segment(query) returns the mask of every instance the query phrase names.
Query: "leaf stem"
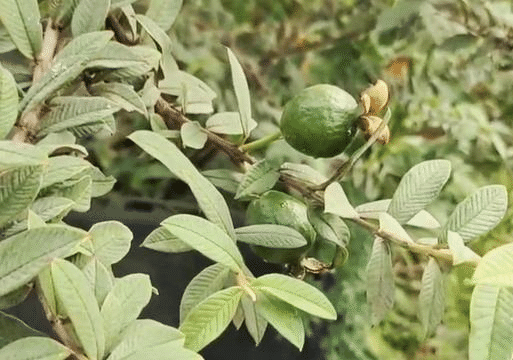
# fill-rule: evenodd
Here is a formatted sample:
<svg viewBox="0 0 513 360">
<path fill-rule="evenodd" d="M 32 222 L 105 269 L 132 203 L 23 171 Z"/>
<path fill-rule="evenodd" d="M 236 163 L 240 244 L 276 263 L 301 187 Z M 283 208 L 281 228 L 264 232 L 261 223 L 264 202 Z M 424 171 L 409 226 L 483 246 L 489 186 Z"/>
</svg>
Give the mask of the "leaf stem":
<svg viewBox="0 0 513 360">
<path fill-rule="evenodd" d="M 248 152 L 250 153 L 260 149 L 266 147 L 275 141 L 281 138 L 282 136 L 281 130 L 261 138 L 246 144 L 240 146 L 239 149 L 244 152 Z"/>
<path fill-rule="evenodd" d="M 51 66 L 51 63 L 54 56 L 58 41 L 59 33 L 59 29 L 55 27 L 50 17 L 47 23 L 43 39 L 41 50 L 37 57 L 35 66 L 33 70 L 33 74 L 32 85 L 38 82 Z M 39 122 L 39 118 L 42 105 L 40 104 L 32 110 L 22 115 L 14 128 L 14 129 L 11 139 L 16 142 L 33 142 Z"/>
</svg>

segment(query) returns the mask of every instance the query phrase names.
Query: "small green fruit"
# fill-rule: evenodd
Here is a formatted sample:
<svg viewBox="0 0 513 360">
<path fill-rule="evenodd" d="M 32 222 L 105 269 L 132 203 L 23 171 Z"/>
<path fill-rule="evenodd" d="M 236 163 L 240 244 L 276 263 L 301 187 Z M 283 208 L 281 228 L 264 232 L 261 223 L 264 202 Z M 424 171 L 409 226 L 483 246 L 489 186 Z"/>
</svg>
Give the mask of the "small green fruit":
<svg viewBox="0 0 513 360">
<path fill-rule="evenodd" d="M 284 139 L 295 149 L 310 156 L 326 158 L 335 156 L 343 152 L 351 142 L 356 131 L 356 125 L 359 115 L 359 109 L 356 100 L 347 92 L 335 86 L 326 84 L 319 84 L 303 90 L 285 105 L 281 118 L 280 126 Z"/>
<path fill-rule="evenodd" d="M 295 198 L 287 194 L 274 190 L 270 190 L 257 199 L 253 200 L 248 207 L 246 215 L 246 219 L 249 224 L 275 224 L 287 226 L 296 230 L 304 236 L 307 241 L 307 245 L 299 248 L 284 249 L 282 248 L 270 248 L 259 246 L 253 246 L 252 248 L 255 253 L 269 262 L 287 264 L 297 264 L 301 260 L 311 247 L 316 237 L 316 232 L 308 220 L 306 204 Z"/>
</svg>

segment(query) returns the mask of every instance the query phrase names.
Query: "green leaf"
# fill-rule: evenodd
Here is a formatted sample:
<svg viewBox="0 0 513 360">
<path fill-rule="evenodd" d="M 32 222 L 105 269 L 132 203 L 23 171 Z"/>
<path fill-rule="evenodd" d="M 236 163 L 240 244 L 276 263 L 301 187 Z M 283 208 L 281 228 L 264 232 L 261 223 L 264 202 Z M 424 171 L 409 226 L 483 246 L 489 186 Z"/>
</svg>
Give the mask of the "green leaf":
<svg viewBox="0 0 513 360">
<path fill-rule="evenodd" d="M 6 345 L 15 341 L 22 338 L 40 336 L 44 336 L 44 334 L 36 330 L 31 328 L 21 320 L 9 314 L 0 311 L 0 348 L 2 348 Z"/>
<path fill-rule="evenodd" d="M 429 3 L 423 3 L 420 7 L 420 15 L 427 30 L 431 35 L 436 45 L 441 45 L 446 40 L 457 35 L 462 35 L 470 32 L 460 22 L 454 21 L 443 15 Z"/>
<path fill-rule="evenodd" d="M 241 255 L 233 240 L 222 230 L 218 226 L 207 220 L 196 216 L 185 214 L 178 214 L 170 217 L 164 220 L 161 224 L 174 235 L 184 242 L 212 260 L 223 264 L 231 269 L 235 272 L 240 272 L 245 266 Z"/>
<path fill-rule="evenodd" d="M 0 139 L 4 139 L 11 130 L 16 120 L 18 112 L 18 94 L 15 80 L 11 73 L 0 65 Z"/>
<path fill-rule="evenodd" d="M 146 117 L 148 116 L 144 102 L 138 94 L 134 91 L 133 86 L 121 83 L 112 82 L 108 83 L 102 82 L 90 85 L 89 90 L 92 95 L 102 97 L 110 101 L 128 112 L 134 111 L 138 112 Z"/>
<path fill-rule="evenodd" d="M 80 0 L 73 13 L 71 24 L 71 28 L 73 36 L 76 37 L 83 34 L 102 30 L 105 26 L 105 20 L 110 7 L 111 0 Z"/>
<path fill-rule="evenodd" d="M 37 0 L 0 0 L 0 7 L 2 10 L 0 13 L 0 19 L 19 51 L 27 58 L 35 59 L 39 53 L 42 43 L 42 27 L 40 21 L 40 14 Z"/>
<path fill-rule="evenodd" d="M 501 185 L 492 185 L 480 188 L 470 196 L 460 203 L 458 205 L 450 216 L 441 234 L 441 242 L 446 243 L 447 231 L 453 231 L 458 233 L 463 239 L 466 244 L 476 237 L 489 231 L 502 219 L 506 211 L 508 203 L 508 198 L 506 188 Z"/>
<path fill-rule="evenodd" d="M 102 319 L 95 296 L 87 279 L 83 273 L 73 264 L 65 260 L 59 259 L 55 259 L 51 264 L 51 274 L 59 304 L 62 304 L 62 308 L 64 312 L 70 319 L 78 339 L 84 349 L 85 354 L 89 357 L 95 359 L 102 359 L 105 348 L 105 335 L 102 323 Z"/>
<path fill-rule="evenodd" d="M 50 311 L 54 314 L 58 314 L 57 305 L 57 301 L 54 284 L 51 271 L 51 266 L 46 266 L 38 274 L 36 279 L 39 291 L 39 295 L 43 298 Z"/>
<path fill-rule="evenodd" d="M 208 138 L 207 134 L 197 121 L 189 122 L 182 125 L 180 129 L 181 138 L 184 145 L 195 149 L 199 149 L 203 148 Z"/>
<path fill-rule="evenodd" d="M 106 177 L 97 167 L 91 166 L 89 172 L 92 179 L 92 183 L 91 196 L 94 197 L 99 197 L 104 195 L 111 191 L 115 184 L 117 180 L 111 175 Z"/>
<path fill-rule="evenodd" d="M 41 120 L 41 129 L 39 134 L 43 135 L 52 132 L 56 132 L 90 123 L 94 123 L 118 111 L 121 108 L 112 102 L 102 97 L 89 97 L 65 96 L 63 97 L 55 97 L 49 102 L 50 110 Z"/>
<path fill-rule="evenodd" d="M 483 3 L 487 9 L 495 19 L 504 25 L 508 27 L 513 26 L 513 11 L 511 7 L 511 2 L 504 0 L 499 1 L 495 1 L 492 3 Z"/>
<path fill-rule="evenodd" d="M 123 79 L 123 76 L 130 77 L 137 76 L 145 73 L 157 66 L 160 58 L 160 53 L 156 49 L 145 46 L 127 46 L 113 41 L 106 44 L 87 64 L 87 68 L 111 69 L 117 72 L 117 76 Z"/>
<path fill-rule="evenodd" d="M 68 23 L 70 21 L 74 11 L 80 0 L 53 0 L 49 2 L 49 8 L 50 14 L 58 27 L 64 28 Z"/>
<path fill-rule="evenodd" d="M 76 79 L 81 72 L 85 69 L 88 62 L 104 48 L 113 35 L 112 31 L 102 31 L 84 34 L 75 38 L 68 43 L 55 58 L 52 66 L 43 76 L 38 82 L 32 85 L 25 95 L 20 104 L 20 110 L 24 113 L 31 110 L 36 106 L 43 103 L 57 90 L 66 84 Z"/>
<path fill-rule="evenodd" d="M 209 170 L 202 171 L 202 175 L 203 175 L 216 187 L 226 191 L 234 194 L 236 192 L 240 182 L 242 182 L 243 174 L 232 170 L 226 169 L 215 169 Z"/>
<path fill-rule="evenodd" d="M 184 341 L 184 335 L 176 329 L 153 320 L 146 319 L 134 321 L 121 335 L 122 339 L 106 360 L 138 360 L 142 359 L 161 360 L 172 358 L 183 360 L 199 360 L 203 359 L 201 356 L 183 347 Z"/>
<path fill-rule="evenodd" d="M 123 224 L 117 221 L 106 221 L 104 222 L 96 223 L 90 228 L 89 232 L 94 251 L 94 256 L 105 265 L 110 265 L 118 262 L 128 253 L 133 236 L 133 235 L 129 228 Z"/>
<path fill-rule="evenodd" d="M 322 174 L 310 166 L 305 164 L 291 163 L 286 162 L 281 165 L 280 169 L 280 173 L 299 179 L 305 183 L 315 185 L 319 185 L 323 183 L 328 180 L 327 177 Z"/>
<path fill-rule="evenodd" d="M 512 243 L 500 246 L 486 253 L 480 261 L 474 273 L 472 280 L 475 284 L 482 285 L 480 284 L 493 285 L 499 287 L 513 287 L 513 245 Z"/>
<path fill-rule="evenodd" d="M 264 159 L 264 160 L 258 162 L 248 169 L 239 185 L 239 186 L 235 195 L 235 199 L 249 199 L 257 196 L 274 187 L 280 176 L 276 166 L 269 161 Z"/>
<path fill-rule="evenodd" d="M 0 309 L 6 309 L 17 305 L 23 302 L 32 290 L 33 288 L 33 283 L 29 283 L 24 285 L 19 288 L 12 291 L 7 294 L 0 296 Z M 1 342 L 1 334 L 0 336 L 0 344 Z M 1 343 L 0 346 L 1 348 Z"/>
<path fill-rule="evenodd" d="M 0 349 L 0 358 L 12 360 L 63 360 L 69 357 L 72 353 L 72 351 L 60 343 L 48 337 L 27 337 L 15 341 L 5 346 Z"/>
<path fill-rule="evenodd" d="M 392 309 L 394 302 L 394 281 L 390 245 L 384 240 L 376 236 L 374 242 L 371 255 L 367 267 L 367 300 L 371 314 L 371 318 L 372 324 L 377 324 L 384 318 L 388 311 Z"/>
<path fill-rule="evenodd" d="M 261 224 L 259 225 L 251 225 L 237 228 L 235 231 L 237 240 L 248 244 L 257 245 L 274 248 L 297 248 L 306 245 L 307 242 L 303 235 L 294 229 L 286 226 L 271 224 Z"/>
<path fill-rule="evenodd" d="M 409 235 L 397 220 L 387 213 L 380 213 L 379 218 L 379 230 L 387 233 L 397 238 L 406 243 L 413 243 L 413 241 Z"/>
<path fill-rule="evenodd" d="M 403 26 L 409 23 L 411 18 L 418 15 L 422 2 L 423 1 L 417 0 L 403 0 L 395 3 L 395 6 L 386 9 L 382 12 L 378 16 L 376 25 L 374 31 L 381 33 L 388 31 L 395 28 Z"/>
<path fill-rule="evenodd" d="M 215 133 L 231 135 L 239 135 L 243 134 L 243 130 L 241 124 L 241 118 L 239 112 L 220 112 L 222 113 L 217 113 L 208 118 L 205 125 L 208 130 Z M 248 131 L 251 132 L 258 125 L 256 121 L 250 118 L 248 125 Z"/>
<path fill-rule="evenodd" d="M 44 168 L 43 165 L 38 165 L 34 166 L 25 166 L 0 171 L 0 227 L 11 220 L 22 211 L 28 208 L 35 198 L 40 188 Z"/>
<path fill-rule="evenodd" d="M 355 209 L 361 217 L 365 218 L 378 219 L 380 214 L 387 211 L 391 203 L 391 199 L 384 199 L 382 200 L 372 201 L 358 205 Z"/>
<path fill-rule="evenodd" d="M 67 226 L 59 225 L 49 225 L 45 227 L 29 230 L 13 236 L 0 242 L 0 296 L 8 293 L 18 288 L 28 282 L 42 270 L 52 259 L 71 255 L 72 251 L 87 235 L 84 231 Z"/>
<path fill-rule="evenodd" d="M 128 137 L 145 151 L 165 165 L 171 172 L 181 180 L 188 184 L 200 207 L 208 219 L 219 226 L 234 240 L 235 237 L 232 220 L 228 207 L 223 197 L 211 183 L 203 177 L 186 156 L 173 144 L 160 135 L 147 131 L 138 131 L 133 133 Z"/>
<path fill-rule="evenodd" d="M 164 77 L 169 76 L 170 74 L 179 70 L 175 60 L 172 56 L 172 44 L 171 40 L 164 30 L 160 28 L 158 24 L 148 17 L 140 14 L 137 14 L 135 17 L 144 29 L 153 39 L 159 46 L 162 54 L 161 62 L 162 70 L 163 68 Z"/>
<path fill-rule="evenodd" d="M 349 202 L 345 193 L 341 185 L 337 182 L 334 182 L 326 187 L 324 195 L 325 204 L 325 208 L 324 212 L 334 214 L 339 216 L 343 218 L 358 218 L 359 216 L 357 212 Z"/>
<path fill-rule="evenodd" d="M 423 329 L 424 336 L 430 336 L 435 330 L 442 320 L 445 307 L 445 299 L 443 277 L 440 267 L 434 258 L 430 258 L 422 276 L 421 287 L 419 297 L 419 316 Z"/>
<path fill-rule="evenodd" d="M 103 263 L 96 258 L 92 257 L 90 261 L 86 263 L 84 267 L 81 269 L 84 274 L 89 282 L 90 283 L 99 306 L 101 307 L 107 295 L 111 290 L 113 288 L 115 279 L 110 266 Z"/>
<path fill-rule="evenodd" d="M 111 0 L 111 9 L 113 9 L 123 7 L 127 5 L 129 5 L 133 3 L 138 0 Z"/>
<path fill-rule="evenodd" d="M 252 117 L 251 112 L 251 105 L 249 89 L 243 69 L 233 52 L 227 47 L 227 51 L 231 69 L 232 79 L 239 110 L 241 127 L 244 138 L 248 137 L 250 132 L 249 128 Z"/>
<path fill-rule="evenodd" d="M 101 314 L 103 321 L 103 325 L 105 332 L 105 349 L 108 353 L 120 341 L 120 333 L 138 317 L 141 311 L 148 303 L 151 297 L 152 292 L 152 288 L 149 276 L 145 274 L 131 274 L 116 280 L 112 289 L 107 295 L 101 307 Z"/>
<path fill-rule="evenodd" d="M 32 145 L 5 140 L 0 140 L 0 171 L 20 166 L 29 166 L 40 165 L 46 162 L 47 158 L 46 154 L 40 149 Z"/>
<path fill-rule="evenodd" d="M 40 227 L 46 226 L 46 223 L 36 214 L 31 210 L 29 208 L 28 210 L 27 225 L 28 229 L 32 229 Z"/>
<path fill-rule="evenodd" d="M 146 16 L 153 20 L 157 24 L 165 31 L 169 30 L 173 24 L 182 6 L 182 0 L 152 0 L 148 9 L 146 13 Z"/>
<path fill-rule="evenodd" d="M 194 249 L 188 245 L 173 234 L 162 225 L 151 232 L 144 241 L 141 246 L 158 251 L 172 253 L 176 253 L 189 251 Z"/>
<path fill-rule="evenodd" d="M 180 304 L 180 323 L 182 325 L 187 316 L 194 307 L 211 295 L 222 289 L 229 274 L 230 269 L 219 263 L 209 266 L 202 270 L 199 274 L 195 276 L 187 286 L 183 294 Z"/>
<path fill-rule="evenodd" d="M 425 210 L 421 210 L 421 211 L 412 217 L 406 224 L 412 226 L 428 229 L 435 229 L 440 228 L 440 224 L 437 219 L 433 217 L 430 213 Z"/>
<path fill-rule="evenodd" d="M 345 247 L 348 245 L 350 237 L 350 230 L 340 217 L 329 213 L 323 213 L 321 208 L 308 207 L 308 218 L 318 235 L 331 242 L 341 247 Z"/>
<path fill-rule="evenodd" d="M 252 337 L 255 342 L 255 345 L 258 346 L 262 340 L 268 325 L 268 321 L 257 311 L 257 307 L 256 303 L 252 300 L 248 294 L 244 294 L 241 299 L 241 303 L 243 311 L 243 319 L 246 325 L 248 331 Z M 295 310 L 292 306 L 291 308 Z M 287 304 L 287 306 L 291 306 Z"/>
<path fill-rule="evenodd" d="M 46 173 L 44 175 L 41 187 L 44 188 L 64 181 L 74 177 L 88 170 L 91 166 L 89 162 L 79 157 L 66 155 L 49 157 Z"/>
<path fill-rule="evenodd" d="M 54 196 L 67 198 L 74 201 L 73 210 L 83 212 L 88 211 L 90 207 L 92 186 L 92 181 L 91 176 L 85 175 L 77 179 L 71 179 L 63 183 L 56 184 L 50 187 L 46 190 L 49 196 Z"/>
<path fill-rule="evenodd" d="M 447 237 L 449 249 L 451 250 L 453 257 L 453 265 L 455 266 L 465 262 L 480 262 L 481 257 L 475 253 L 469 248 L 465 245 L 463 240 L 459 234 L 448 230 L 448 237 Z"/>
<path fill-rule="evenodd" d="M 437 198 L 442 188 L 449 178 L 451 170 L 451 163 L 447 160 L 432 160 L 425 161 L 412 167 L 402 178 L 393 196 L 387 212 L 401 224 L 408 222 L 411 218 Z"/>
<path fill-rule="evenodd" d="M 297 308 L 313 315 L 331 320 L 337 319 L 337 314 L 333 306 L 323 293 L 316 288 L 298 279 L 280 274 L 268 274 L 255 279 L 251 283 L 251 287 L 265 292 L 276 297 Z"/>
<path fill-rule="evenodd" d="M 266 320 L 284 337 L 301 351 L 303 347 L 305 339 L 305 332 L 303 322 L 297 309 L 293 306 L 272 296 L 268 296 L 262 292 L 257 292 L 257 301 L 255 305 L 258 313 L 261 316 Z"/>
<path fill-rule="evenodd" d="M 234 286 L 214 293 L 192 309 L 179 329 L 185 336 L 185 347 L 195 351 L 199 351 L 220 335 L 224 331 L 231 321 L 239 304 L 243 291 L 240 287 Z"/>
<path fill-rule="evenodd" d="M 513 302 L 513 289 L 509 288 L 501 288 L 489 285 L 479 284 L 474 288 L 470 305 L 470 317 L 471 327 L 469 341 L 469 360 L 483 360 L 510 359 L 513 351 L 513 344 L 511 340 L 513 337 L 513 308 L 511 305 Z"/>
<path fill-rule="evenodd" d="M 169 94 L 174 96 L 178 96 L 177 103 L 182 104 L 182 109 L 183 113 L 206 114 L 213 112 L 212 100 L 216 97 L 216 93 L 205 83 L 196 77 L 183 71 L 178 70 L 166 75 L 167 77 L 160 81 L 159 80 L 158 89 L 164 93 Z"/>
<path fill-rule="evenodd" d="M 5 28 L 4 25 L 3 27 L 0 20 L 0 54 L 6 53 L 16 49 L 16 45 L 15 45 L 10 37 L 8 32 Z"/>
</svg>

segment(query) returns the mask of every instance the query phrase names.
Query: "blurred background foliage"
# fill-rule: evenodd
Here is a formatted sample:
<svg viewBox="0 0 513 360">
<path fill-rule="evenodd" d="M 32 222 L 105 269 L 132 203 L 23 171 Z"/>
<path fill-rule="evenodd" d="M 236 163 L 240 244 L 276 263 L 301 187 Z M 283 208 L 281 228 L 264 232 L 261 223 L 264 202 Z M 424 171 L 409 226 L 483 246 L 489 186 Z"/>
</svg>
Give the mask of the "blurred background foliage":
<svg viewBox="0 0 513 360">
<path fill-rule="evenodd" d="M 374 145 L 343 183 L 355 204 L 371 200 L 390 198 L 402 175 L 412 166 L 424 160 L 439 158 L 449 159 L 453 167 L 453 174 L 440 199 L 429 209 L 442 224 L 456 204 L 480 186 L 495 183 L 504 184 L 512 192 L 513 136 L 513 15 L 511 1 L 448 0 L 186 0 L 170 34 L 173 41 L 173 53 L 181 69 L 203 80 L 218 94 L 215 103 L 216 112 L 236 110 L 236 100 L 232 88 L 229 65 L 223 45 L 232 49 L 244 67 L 252 95 L 253 117 L 259 124 L 251 136 L 256 139 L 277 130 L 281 110 L 286 101 L 306 86 L 319 83 L 329 83 L 339 86 L 357 97 L 361 91 L 379 78 L 384 79 L 391 87 L 391 141 L 387 146 Z M 323 325 L 327 330 L 322 345 L 328 359 L 467 359 L 468 315 L 471 289 L 463 280 L 471 275 L 471 269 L 460 265 L 447 276 L 447 309 L 445 318 L 434 337 L 424 340 L 417 319 L 416 303 L 424 259 L 399 250 L 394 254 L 397 289 L 395 309 L 382 324 L 373 328 L 369 328 L 365 298 L 365 268 L 371 246 L 370 236 L 353 226 L 349 261 L 332 276 L 313 282 L 326 290 L 342 316 L 339 321 Z M 135 129 L 150 126 L 142 118 L 126 116 L 115 138 L 99 141 L 91 140 L 89 145 L 103 169 L 118 178 L 117 190 L 123 193 L 163 198 L 171 198 L 169 172 L 146 159 L 127 156 L 132 151 L 124 137 Z M 327 174 L 341 159 L 315 160 L 295 151 L 282 140 L 261 151 L 260 157 L 307 163 Z M 472 245 L 481 254 L 510 240 L 513 224 L 511 211 L 495 230 Z M 185 151 L 201 169 L 230 168 L 231 162 L 213 149 Z M 206 115 L 197 115 L 194 120 L 205 121 Z M 144 0 L 135 4 L 145 7 Z"/>
</svg>

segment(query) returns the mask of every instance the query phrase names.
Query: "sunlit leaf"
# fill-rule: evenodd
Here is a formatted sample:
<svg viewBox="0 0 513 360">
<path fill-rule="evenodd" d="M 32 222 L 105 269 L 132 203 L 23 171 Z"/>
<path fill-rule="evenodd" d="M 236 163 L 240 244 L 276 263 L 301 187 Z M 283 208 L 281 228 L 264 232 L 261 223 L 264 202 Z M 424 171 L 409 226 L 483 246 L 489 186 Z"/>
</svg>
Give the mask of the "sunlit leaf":
<svg viewBox="0 0 513 360">
<path fill-rule="evenodd" d="M 387 233 L 401 240 L 406 243 L 413 243 L 413 241 L 409 235 L 400 224 L 397 220 L 387 213 L 381 213 L 379 216 L 379 230 Z"/>
<path fill-rule="evenodd" d="M 303 347 L 305 339 L 305 332 L 303 322 L 298 310 L 293 306 L 286 302 L 276 298 L 263 292 L 257 292 L 257 301 L 255 305 L 258 314 L 268 321 L 278 332 L 301 351 Z"/>
<path fill-rule="evenodd" d="M 244 262 L 240 253 L 233 240 L 222 230 L 218 226 L 207 220 L 196 216 L 185 214 L 180 214 L 169 217 L 161 223 L 165 228 L 182 241 L 216 262 L 220 262 L 234 271 L 238 272 L 245 267 Z"/>
<path fill-rule="evenodd" d="M 67 358 L 72 354 L 72 350 L 66 347 L 60 343 L 48 337 L 27 337 L 15 341 L 1 348 L 0 349 L 0 358 L 4 359 L 23 360 L 63 360 Z"/>
<path fill-rule="evenodd" d="M 474 283 L 492 285 L 499 287 L 513 287 L 513 245 L 512 243 L 500 246 L 486 253 L 479 262 L 472 279 Z"/>
<path fill-rule="evenodd" d="M 88 235 L 82 230 L 62 225 L 49 225 L 45 227 L 26 231 L 13 236 L 0 242 L 0 296 L 18 288 L 36 276 L 52 259 L 71 255 L 73 249 Z"/>
<path fill-rule="evenodd" d="M 149 276 L 144 274 L 130 274 L 116 280 L 110 292 L 108 293 L 103 302 L 100 313 L 103 320 L 103 327 L 105 331 L 105 349 L 108 353 L 119 342 L 121 333 L 130 324 L 137 319 L 141 311 L 148 303 L 151 297 L 152 288 Z"/>
<path fill-rule="evenodd" d="M 91 94 L 97 96 L 104 97 L 128 112 L 136 111 L 145 116 L 147 116 L 146 106 L 140 96 L 134 91 L 133 86 L 121 83 L 113 82 L 107 83 L 101 82 L 91 85 L 89 88 Z"/>
<path fill-rule="evenodd" d="M 513 337 L 513 308 L 511 305 L 513 302 L 513 288 L 502 288 L 484 284 L 479 284 L 474 288 L 470 305 L 470 317 L 471 327 L 469 341 L 469 360 L 481 360 L 510 359 L 513 352 L 513 344 L 511 340 Z"/>
<path fill-rule="evenodd" d="M 37 0 L 0 0 L 0 19 L 19 51 L 28 58 L 35 59 L 41 49 L 42 41 L 42 27 L 40 21 L 40 14 Z"/>
<path fill-rule="evenodd" d="M 267 328 L 268 321 L 258 312 L 256 303 L 248 296 L 250 295 L 244 294 L 241 299 L 241 303 L 243 311 L 243 319 L 246 325 L 248 331 L 252 337 L 255 342 L 255 345 L 258 346 L 261 342 Z"/>
<path fill-rule="evenodd" d="M 392 308 L 394 303 L 394 281 L 390 245 L 384 240 L 378 237 L 375 237 L 371 255 L 367 267 L 367 300 L 371 314 L 371 320 L 373 324 L 379 323 Z"/>
<path fill-rule="evenodd" d="M 327 213 L 323 213 L 321 208 L 308 207 L 308 218 L 317 233 L 325 239 L 341 247 L 345 247 L 349 243 L 350 235 L 349 229 L 341 218 L 333 214 Z"/>
<path fill-rule="evenodd" d="M 203 148 L 207 140 L 207 134 L 204 130 L 199 124 L 198 122 L 189 122 L 182 125 L 180 129 L 181 138 L 184 145 L 195 149 L 199 149 Z"/>
<path fill-rule="evenodd" d="M 464 244 L 463 240 L 459 234 L 448 230 L 448 235 L 447 239 L 449 248 L 451 250 L 453 257 L 453 265 L 455 266 L 467 262 L 475 262 L 480 261 L 481 257 L 475 253 L 469 248 Z"/>
<path fill-rule="evenodd" d="M 460 203 L 457 206 L 449 218 L 441 233 L 441 241 L 446 243 L 447 231 L 453 231 L 458 233 L 463 239 L 466 244 L 476 237 L 492 229 L 503 217 L 506 211 L 508 203 L 508 198 L 506 188 L 502 185 L 492 185 L 483 187 L 479 189 Z"/>
<path fill-rule="evenodd" d="M 337 182 L 334 182 L 326 187 L 324 195 L 325 205 L 324 212 L 334 214 L 339 216 L 343 218 L 358 218 L 360 214 L 358 214 L 350 203 L 341 185 Z"/>
<path fill-rule="evenodd" d="M 271 224 L 261 224 L 259 225 L 251 225 L 237 228 L 235 231 L 237 240 L 243 242 L 250 244 L 274 248 L 297 248 L 306 245 L 307 242 L 303 235 L 294 229 L 286 226 Z"/>
<path fill-rule="evenodd" d="M 123 224 L 117 221 L 107 221 L 94 224 L 90 229 L 89 232 L 94 251 L 94 256 L 106 265 L 110 265 L 118 262 L 128 253 L 133 236 L 133 235 L 129 228 Z"/>
<path fill-rule="evenodd" d="M 245 199 L 257 196 L 274 187 L 280 176 L 276 166 L 269 161 L 264 159 L 264 160 L 258 162 L 251 167 L 244 175 L 235 195 L 235 199 Z"/>
<path fill-rule="evenodd" d="M 447 160 L 432 160 L 425 161 L 412 167 L 402 178 L 393 196 L 387 212 L 394 217 L 401 225 L 407 222 L 416 214 L 437 198 L 442 188 L 449 178 L 451 170 L 451 163 Z"/>
<path fill-rule="evenodd" d="M 238 306 L 243 290 L 239 287 L 234 286 L 214 293 L 192 309 L 182 324 L 179 329 L 185 336 L 185 347 L 195 351 L 199 351 L 220 335 L 224 331 L 231 321 Z"/>
<path fill-rule="evenodd" d="M 238 105 L 243 136 L 247 138 L 249 135 L 250 120 L 252 120 L 250 94 L 246 78 L 242 67 L 233 52 L 228 48 L 226 47 L 230 64 L 233 84 Z"/>
<path fill-rule="evenodd" d="M 153 20 L 157 24 L 165 31 L 169 30 L 176 18 L 181 8 L 182 4 L 182 0 L 152 0 L 148 9 L 146 13 L 146 16 Z"/>
<path fill-rule="evenodd" d="M 323 293 L 316 288 L 298 279 L 280 274 L 268 274 L 255 279 L 251 283 L 251 287 L 265 292 L 282 300 L 299 309 L 316 316 L 332 320 L 337 319 L 337 314 L 333 306 Z"/>
<path fill-rule="evenodd" d="M 70 319 L 78 339 L 83 347 L 86 355 L 91 358 L 101 359 L 104 353 L 105 345 L 105 335 L 98 305 L 91 288 L 86 278 L 80 270 L 74 265 L 66 260 L 56 259 L 51 264 L 51 272 L 57 297 L 65 313 Z"/>
<path fill-rule="evenodd" d="M 187 251 L 193 250 L 193 248 L 182 241 L 163 226 L 160 226 L 151 232 L 144 241 L 141 245 L 142 246 L 158 251 L 172 253 L 186 252 Z"/>
<path fill-rule="evenodd" d="M 219 263 L 207 267 L 194 277 L 187 286 L 182 296 L 180 304 L 180 324 L 182 324 L 191 310 L 202 301 L 214 293 L 222 289 L 229 273 L 230 269 Z"/>
<path fill-rule="evenodd" d="M 208 181 L 201 174 L 185 155 L 173 144 L 160 135 L 147 131 L 138 131 L 131 134 L 129 138 L 152 156 L 161 162 L 177 177 L 189 185 L 206 217 L 219 226 L 231 237 L 235 238 L 232 220 L 228 207 L 224 199 L 217 189 Z"/>
<path fill-rule="evenodd" d="M 137 360 L 145 358 L 155 360 L 164 360 L 171 357 L 182 360 L 199 360 L 203 359 L 201 356 L 183 347 L 184 343 L 184 335 L 176 329 L 153 320 L 146 319 L 134 321 L 121 335 L 122 339 L 106 360 Z"/>
</svg>

